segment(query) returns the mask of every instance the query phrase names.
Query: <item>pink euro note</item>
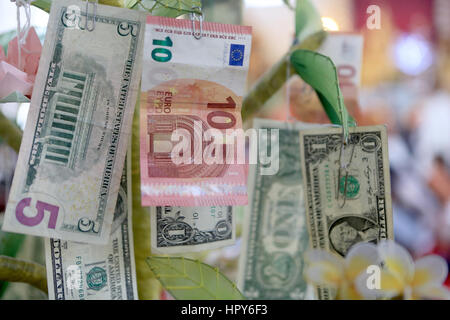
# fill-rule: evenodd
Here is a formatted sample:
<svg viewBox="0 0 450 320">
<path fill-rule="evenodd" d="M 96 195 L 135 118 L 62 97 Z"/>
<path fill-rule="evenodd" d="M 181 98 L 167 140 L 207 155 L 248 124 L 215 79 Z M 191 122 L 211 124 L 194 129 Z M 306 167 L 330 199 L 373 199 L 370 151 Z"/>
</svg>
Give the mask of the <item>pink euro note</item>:
<svg viewBox="0 0 450 320">
<path fill-rule="evenodd" d="M 244 161 L 238 161 L 238 147 L 225 138 L 229 133 L 242 128 L 241 112 L 242 94 L 231 88 L 232 77 L 241 77 L 244 84 L 248 66 L 243 66 L 244 54 L 243 45 L 250 42 L 250 28 L 244 27 L 204 22 L 203 31 L 208 32 L 208 39 L 197 40 L 186 30 L 191 30 L 191 22 L 187 20 L 152 17 L 148 17 L 144 55 L 143 85 L 140 107 L 140 141 L 141 197 L 143 206 L 195 206 L 244 205 L 248 203 L 247 194 L 247 166 Z M 228 56 L 224 59 L 224 48 L 236 58 L 232 62 Z M 230 52 L 232 42 L 239 43 L 238 51 Z M 202 60 L 201 55 L 207 55 L 210 61 Z M 212 69 L 217 70 L 214 77 L 210 76 Z M 146 52 L 151 56 L 151 60 L 145 58 Z M 220 40 L 233 37 L 233 41 Z M 241 36 L 243 40 L 238 41 L 236 36 Z M 190 52 L 185 48 L 191 48 Z"/>
</svg>

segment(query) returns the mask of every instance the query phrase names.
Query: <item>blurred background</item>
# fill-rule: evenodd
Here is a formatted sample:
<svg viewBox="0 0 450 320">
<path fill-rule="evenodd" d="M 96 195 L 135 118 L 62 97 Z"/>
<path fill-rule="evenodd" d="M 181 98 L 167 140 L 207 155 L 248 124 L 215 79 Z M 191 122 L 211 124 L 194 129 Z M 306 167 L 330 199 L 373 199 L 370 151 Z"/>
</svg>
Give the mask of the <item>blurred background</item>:
<svg viewBox="0 0 450 320">
<path fill-rule="evenodd" d="M 388 129 L 395 240 L 407 248 L 415 258 L 435 252 L 450 262 L 450 19 L 450 0 L 311 0 L 321 15 L 324 28 L 332 32 L 358 33 L 363 36 L 363 47 L 360 86 L 353 94 L 351 101 L 346 100 L 347 107 L 359 125 L 386 124 Z M 248 81 L 249 87 L 287 53 L 295 36 L 295 14 L 282 0 L 203 0 L 205 20 L 209 21 L 249 25 L 253 27 L 252 53 Z M 314 93 L 297 77 L 293 78 L 253 116 L 259 117 L 286 120 L 289 110 L 295 107 L 297 119 L 307 122 L 326 123 L 327 118 Z M 14 151 L 0 141 L 0 220 L 5 207 L 17 157 Z M 236 245 L 204 254 L 204 262 L 219 266 L 232 280 L 236 280 L 237 264 L 241 243 L 239 238 Z M 0 4 L 0 43 L 4 48 L 15 35 L 16 21 L 16 8 L 13 2 L 2 0 Z M 44 264 L 44 254 L 39 239 L 28 236 L 17 254 Z M 29 104 L 0 104 L 0 111 L 24 129 Z M 4 298 L 43 298 L 42 293 L 31 291 L 27 285 L 13 284 L 6 292 Z M 33 7 L 31 21 L 42 41 L 49 15 Z M 380 8 L 379 28 L 369 28 L 370 14 L 367 9 L 374 4 Z M 244 210 L 240 207 L 239 216 L 241 222 Z"/>
</svg>

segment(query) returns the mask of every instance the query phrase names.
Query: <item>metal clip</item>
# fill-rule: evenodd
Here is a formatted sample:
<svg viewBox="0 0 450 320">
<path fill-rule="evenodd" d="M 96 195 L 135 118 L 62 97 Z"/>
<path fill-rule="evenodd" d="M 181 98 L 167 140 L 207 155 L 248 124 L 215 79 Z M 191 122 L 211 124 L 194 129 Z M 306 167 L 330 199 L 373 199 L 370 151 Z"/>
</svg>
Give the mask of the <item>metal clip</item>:
<svg viewBox="0 0 450 320">
<path fill-rule="evenodd" d="M 201 7 L 192 7 L 192 10 L 197 10 L 201 13 L 191 12 L 190 14 L 190 18 L 192 22 L 192 30 L 194 38 L 198 40 L 202 38 L 203 28 L 203 13 Z M 200 32 L 197 32 L 196 29 L 196 21 L 198 21 L 200 26 Z"/>
<path fill-rule="evenodd" d="M 344 176 L 343 173 L 345 173 L 344 188 L 342 193 L 343 199 L 342 205 L 339 205 L 340 208 L 343 208 L 345 204 L 347 196 L 348 178 L 348 168 L 350 165 L 352 161 L 355 147 L 355 144 L 353 144 L 351 151 L 350 157 L 347 163 L 344 163 L 343 156 L 345 149 L 348 144 L 348 134 L 346 135 L 343 130 L 342 138 L 343 136 L 339 158 L 339 166 L 337 186 L 337 190 L 336 197 L 339 204 L 341 181 L 341 177 Z"/>
<path fill-rule="evenodd" d="M 95 21 L 97 13 L 97 10 L 98 0 L 96 0 L 93 2 L 89 1 L 91 0 L 86 0 L 86 15 L 85 30 L 92 32 L 95 28 Z M 89 28 L 89 4 L 91 3 L 93 7 L 93 13 L 91 16 L 92 24 L 92 28 Z"/>
</svg>

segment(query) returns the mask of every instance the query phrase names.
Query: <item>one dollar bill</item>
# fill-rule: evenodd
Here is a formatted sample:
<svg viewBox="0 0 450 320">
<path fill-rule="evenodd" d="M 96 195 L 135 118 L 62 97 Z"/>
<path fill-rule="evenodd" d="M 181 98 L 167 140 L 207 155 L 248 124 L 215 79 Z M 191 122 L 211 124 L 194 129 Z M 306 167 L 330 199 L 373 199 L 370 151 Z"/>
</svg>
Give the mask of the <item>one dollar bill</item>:
<svg viewBox="0 0 450 320">
<path fill-rule="evenodd" d="M 138 300 L 137 291 L 132 226 L 131 189 L 131 177 L 129 164 L 124 171 L 122 177 L 114 215 L 112 233 L 108 245 L 93 245 L 55 239 L 46 239 L 46 263 L 49 299 L 54 300 Z"/>
<path fill-rule="evenodd" d="M 239 287 L 248 299 L 287 299 L 298 300 L 307 298 L 307 285 L 303 275 L 304 262 L 303 255 L 309 245 L 306 223 L 300 156 L 299 129 L 311 127 L 311 125 L 296 123 L 286 123 L 270 120 L 254 119 L 254 128 L 261 130 L 267 130 L 269 135 L 278 131 L 279 141 L 267 139 L 267 135 L 262 135 L 257 146 L 267 145 L 275 153 L 275 143 L 279 144 L 279 171 L 274 175 L 261 175 L 260 170 L 262 165 L 260 161 L 254 166 L 250 167 L 248 184 L 249 188 L 250 200 L 246 212 L 246 219 L 243 229 L 243 247 L 240 259 L 239 276 Z"/>
<path fill-rule="evenodd" d="M 46 36 L 27 121 L 6 212 L 3 230 L 67 240 L 103 244 L 108 241 L 124 162 L 141 73 L 141 66 L 145 13 L 100 5 L 86 13 L 86 2 L 75 0 L 53 1 Z"/>
<path fill-rule="evenodd" d="M 303 179 L 306 201 L 307 224 L 312 247 L 330 251 L 344 257 L 353 245 L 360 242 L 367 242 L 376 243 L 382 239 L 393 239 L 393 229 L 386 127 L 382 126 L 350 128 L 347 144 L 343 144 L 343 133 L 341 128 L 326 127 L 301 131 L 300 133 Z M 330 299 L 330 291 L 326 288 L 319 288 L 318 293 L 318 299 Z"/>
<path fill-rule="evenodd" d="M 191 207 L 165 206 L 151 207 L 151 220 L 152 250 L 156 253 L 167 254 L 193 252 L 215 249 L 233 244 L 235 240 L 235 220 L 234 211 L 232 206 Z"/>
</svg>

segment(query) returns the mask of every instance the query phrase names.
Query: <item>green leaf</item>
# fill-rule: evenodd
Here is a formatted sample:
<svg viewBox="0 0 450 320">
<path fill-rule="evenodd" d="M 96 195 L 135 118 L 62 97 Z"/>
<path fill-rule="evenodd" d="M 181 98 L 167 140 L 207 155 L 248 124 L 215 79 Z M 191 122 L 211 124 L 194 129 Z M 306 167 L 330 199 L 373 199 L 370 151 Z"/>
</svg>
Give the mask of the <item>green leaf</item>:
<svg viewBox="0 0 450 320">
<path fill-rule="evenodd" d="M 6 55 L 7 53 L 8 45 L 11 40 L 17 35 L 17 30 L 15 29 L 1 34 L 0 35 L 0 44 L 3 48 L 5 52 Z"/>
<path fill-rule="evenodd" d="M 305 50 L 297 50 L 292 53 L 290 61 L 293 67 L 299 76 L 315 90 L 331 122 L 334 124 L 342 125 L 344 128 L 344 132 L 348 133 L 348 126 L 355 126 L 355 120 L 349 115 L 345 106 L 339 84 L 336 67 L 330 58 L 326 56 L 313 51 Z"/>
<path fill-rule="evenodd" d="M 192 7 L 201 7 L 201 0 L 132 0 L 123 0 L 123 7 L 149 12 L 153 15 L 159 16 L 172 17 L 174 18 L 187 13 L 193 12 Z M 52 0 L 35 0 L 32 4 L 37 7 L 47 12 L 51 11 L 50 10 Z M 100 3 L 108 1 L 99 0 Z"/>
<path fill-rule="evenodd" d="M 153 257 L 146 258 L 149 266 L 166 290 L 176 299 L 184 300 L 187 299 L 199 299 L 208 300 L 212 299 L 229 300 L 241 300 L 245 299 L 236 286 L 236 285 L 216 269 L 202 262 L 185 258 L 171 257 Z"/>
<path fill-rule="evenodd" d="M 194 7 L 201 7 L 201 0 L 137 0 L 126 0 L 126 7 L 146 11 L 151 13 L 152 15 L 159 16 L 170 17 L 174 18 L 184 14 L 198 11 L 191 9 Z"/>
<path fill-rule="evenodd" d="M 31 3 L 31 4 L 49 13 L 51 5 L 52 0 L 36 0 Z"/>
<path fill-rule="evenodd" d="M 310 0 L 297 0 L 296 6 L 295 21 L 295 29 L 297 41 L 301 43 L 303 40 L 312 34 L 322 30 L 322 24 L 321 17 L 319 13 L 311 2 Z"/>
<path fill-rule="evenodd" d="M 0 98 L 0 103 L 13 103 L 11 102 L 18 103 L 26 103 L 31 101 L 21 93 L 19 92 L 14 92 L 8 95 L 8 96 L 1 99 Z"/>
<path fill-rule="evenodd" d="M 294 10 L 294 7 L 292 5 L 290 0 L 283 0 L 283 1 L 288 8 L 292 10 Z"/>
</svg>

